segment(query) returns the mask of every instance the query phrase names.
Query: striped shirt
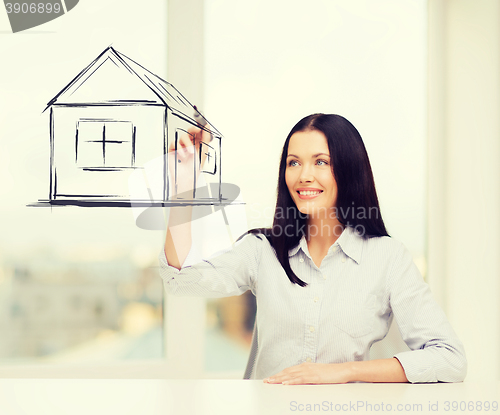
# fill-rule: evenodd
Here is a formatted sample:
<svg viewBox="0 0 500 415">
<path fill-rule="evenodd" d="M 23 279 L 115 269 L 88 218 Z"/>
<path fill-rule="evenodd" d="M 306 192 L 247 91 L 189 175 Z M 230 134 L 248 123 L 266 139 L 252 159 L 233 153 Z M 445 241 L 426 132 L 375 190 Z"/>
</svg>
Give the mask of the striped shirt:
<svg viewBox="0 0 500 415">
<path fill-rule="evenodd" d="M 253 291 L 257 301 L 256 328 L 258 332 L 258 344 L 256 358 L 251 378 L 262 379 L 276 374 L 284 369 L 304 362 L 333 363 L 368 360 L 371 345 L 385 338 L 394 316 L 403 339 L 411 350 L 395 354 L 402 366 L 409 382 L 460 382 L 466 377 L 467 365 L 464 348 L 448 321 L 446 315 L 433 298 L 429 288 L 414 263 L 411 255 L 403 244 L 389 237 L 362 238 L 351 228 L 347 227 L 330 249 L 318 268 L 312 260 L 304 236 L 297 247 L 289 251 L 290 267 L 308 286 L 302 287 L 291 283 L 276 257 L 274 250 L 263 235 L 248 234 L 226 252 L 178 270 L 168 265 L 164 252 L 160 256 L 160 271 L 166 290 L 173 295 L 219 297 L 239 295 L 248 290 Z M 192 251 L 187 260 L 194 261 Z"/>
</svg>

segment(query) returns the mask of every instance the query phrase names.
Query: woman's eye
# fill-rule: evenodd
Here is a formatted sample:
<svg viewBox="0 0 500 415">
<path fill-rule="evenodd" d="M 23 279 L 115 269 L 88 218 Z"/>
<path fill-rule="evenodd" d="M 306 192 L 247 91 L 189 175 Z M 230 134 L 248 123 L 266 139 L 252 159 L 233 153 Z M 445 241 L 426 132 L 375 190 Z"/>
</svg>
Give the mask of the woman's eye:
<svg viewBox="0 0 500 415">
<path fill-rule="evenodd" d="M 290 162 L 289 160 L 288 166 L 293 167 L 297 165 L 298 165 L 298 164 L 297 160 L 291 160 Z"/>
<path fill-rule="evenodd" d="M 328 162 L 324 160 L 318 160 L 317 163 L 318 165 L 322 166 L 324 165 L 328 165 Z"/>
</svg>

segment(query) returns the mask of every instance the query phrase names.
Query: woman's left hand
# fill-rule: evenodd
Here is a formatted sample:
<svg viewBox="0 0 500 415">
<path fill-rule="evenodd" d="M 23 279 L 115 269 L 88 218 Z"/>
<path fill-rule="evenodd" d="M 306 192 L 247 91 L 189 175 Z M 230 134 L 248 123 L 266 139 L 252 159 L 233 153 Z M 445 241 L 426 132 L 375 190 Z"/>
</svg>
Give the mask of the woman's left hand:
<svg viewBox="0 0 500 415">
<path fill-rule="evenodd" d="M 333 364 L 307 363 L 306 362 L 301 364 L 287 368 L 275 375 L 268 378 L 264 379 L 264 383 L 281 384 L 333 384 L 346 383 L 350 381 L 349 374 L 350 374 L 349 367 L 345 363 Z"/>
</svg>

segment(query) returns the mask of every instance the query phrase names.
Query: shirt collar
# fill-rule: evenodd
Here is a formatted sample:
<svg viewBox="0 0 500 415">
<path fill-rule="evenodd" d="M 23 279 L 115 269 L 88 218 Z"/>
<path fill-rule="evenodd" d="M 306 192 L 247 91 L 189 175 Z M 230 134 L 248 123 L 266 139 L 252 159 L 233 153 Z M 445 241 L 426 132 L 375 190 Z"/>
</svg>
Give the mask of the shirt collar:
<svg viewBox="0 0 500 415">
<path fill-rule="evenodd" d="M 358 264 L 361 262 L 362 253 L 363 245 L 363 238 L 351 227 L 345 227 L 342 233 L 333 246 L 339 246 L 344 253 Z M 289 250 L 289 257 L 291 257 L 296 254 L 297 254 L 300 249 L 309 257 L 309 254 L 307 246 L 307 242 L 305 236 L 302 237 L 298 245 L 293 248 Z"/>
<path fill-rule="evenodd" d="M 302 236 L 302 237 L 298 244 L 293 248 L 289 250 L 289 257 L 291 257 L 295 255 L 300 250 L 298 249 L 302 249 L 302 251 L 308 255 L 307 242 L 305 236 Z"/>
</svg>

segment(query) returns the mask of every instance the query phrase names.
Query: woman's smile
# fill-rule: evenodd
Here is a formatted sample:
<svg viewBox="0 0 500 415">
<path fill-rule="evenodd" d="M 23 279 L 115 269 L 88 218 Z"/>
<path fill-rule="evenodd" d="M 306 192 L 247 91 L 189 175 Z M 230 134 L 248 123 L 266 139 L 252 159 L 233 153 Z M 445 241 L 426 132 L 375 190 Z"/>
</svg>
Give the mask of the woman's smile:
<svg viewBox="0 0 500 415">
<path fill-rule="evenodd" d="M 313 199 L 317 197 L 323 193 L 323 191 L 319 189 L 307 188 L 296 189 L 300 199 L 304 199 L 308 200 Z"/>
</svg>

